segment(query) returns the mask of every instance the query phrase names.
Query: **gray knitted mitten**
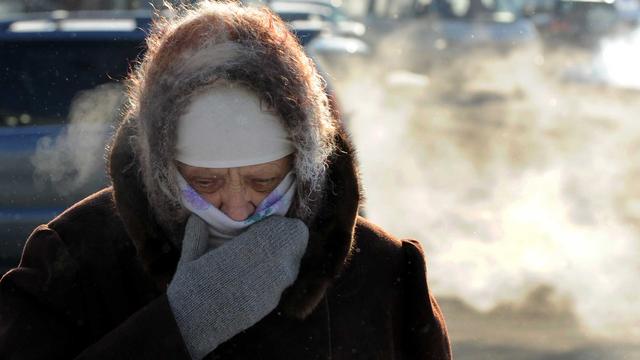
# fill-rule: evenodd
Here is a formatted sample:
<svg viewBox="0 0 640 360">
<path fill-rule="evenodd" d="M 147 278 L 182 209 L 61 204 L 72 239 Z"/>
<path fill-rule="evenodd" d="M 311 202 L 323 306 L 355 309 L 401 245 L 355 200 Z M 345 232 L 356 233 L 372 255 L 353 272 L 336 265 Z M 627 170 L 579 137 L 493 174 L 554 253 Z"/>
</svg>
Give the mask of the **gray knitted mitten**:
<svg viewBox="0 0 640 360">
<path fill-rule="evenodd" d="M 193 359 L 201 359 L 225 341 L 258 322 L 276 307 L 284 290 L 293 283 L 297 276 L 301 259 L 305 251 L 309 236 L 307 227 L 301 220 L 276 216 L 271 216 L 251 226 L 248 230 L 217 248 L 207 252 L 208 227 L 206 223 L 196 215 L 191 215 L 186 225 L 181 257 L 175 274 L 167 289 L 167 294 L 171 308 L 186 345 Z"/>
</svg>

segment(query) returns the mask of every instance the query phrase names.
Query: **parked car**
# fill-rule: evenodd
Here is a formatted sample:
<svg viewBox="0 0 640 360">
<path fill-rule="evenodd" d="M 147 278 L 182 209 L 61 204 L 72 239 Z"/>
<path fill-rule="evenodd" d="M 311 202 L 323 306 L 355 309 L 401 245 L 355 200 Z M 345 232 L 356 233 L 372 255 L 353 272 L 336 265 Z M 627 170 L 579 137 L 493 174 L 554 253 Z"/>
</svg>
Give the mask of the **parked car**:
<svg viewBox="0 0 640 360">
<path fill-rule="evenodd" d="M 634 0 L 555 0 L 551 2 L 536 2 L 528 5 L 532 17 L 544 38 L 552 43 L 570 43 L 578 45 L 595 45 L 602 38 L 614 34 L 620 30 L 637 26 L 638 20 L 638 3 Z"/>
<path fill-rule="evenodd" d="M 426 10 L 426 16 L 422 18 L 431 25 L 429 29 L 442 39 L 451 45 L 474 46 L 496 45 L 501 46 L 517 46 L 537 39 L 537 31 L 531 22 L 523 16 L 521 7 L 516 2 L 505 0 L 484 1 L 480 0 L 434 0 Z"/>
<path fill-rule="evenodd" d="M 107 184 L 103 155 L 105 142 L 109 135 L 113 117 L 117 115 L 117 109 L 104 109 L 106 103 L 117 107 L 122 91 L 115 83 L 125 77 L 131 65 L 143 50 L 144 33 L 151 21 L 150 12 L 57 12 L 22 14 L 0 20 L 0 95 L 0 257 L 4 266 L 13 266 L 28 235 L 38 224 L 45 223 L 71 204 Z"/>
<path fill-rule="evenodd" d="M 364 25 L 350 20 L 339 12 L 336 7 L 322 0 L 278 0 L 269 3 L 269 7 L 279 16 L 293 27 L 294 32 L 298 33 L 302 30 L 309 30 L 314 29 L 317 34 L 312 41 L 308 42 L 305 46 L 308 54 L 314 59 L 327 80 L 344 76 L 351 63 L 366 61 L 371 54 L 370 45 L 361 38 L 364 33 Z"/>
<path fill-rule="evenodd" d="M 617 22 L 617 11 L 614 5 L 613 1 L 604 0 L 558 0 L 555 5 L 553 18 L 545 30 L 545 33 L 554 37 L 569 41 L 581 43 L 589 43 L 614 32 Z"/>
<path fill-rule="evenodd" d="M 446 63 L 457 57 L 465 54 L 471 49 L 488 49 L 507 51 L 535 44 L 538 39 L 538 33 L 533 23 L 523 15 L 522 10 L 517 3 L 505 0 L 484 1 L 480 0 L 434 0 L 414 9 L 410 18 L 385 20 L 379 24 L 372 22 L 370 28 L 372 32 L 379 28 L 378 34 L 382 40 L 375 46 L 380 50 L 382 55 L 391 56 L 387 63 L 417 71 L 421 71 L 435 63 L 441 62 Z"/>
<path fill-rule="evenodd" d="M 340 8 L 333 6 L 328 2 L 304 0 L 278 0 L 269 3 L 269 7 L 281 17 L 285 22 L 294 23 L 300 21 L 314 21 L 325 22 L 329 24 L 333 33 L 338 36 L 357 37 L 362 37 L 366 31 L 366 27 L 362 23 L 352 20 L 341 11 Z"/>
</svg>

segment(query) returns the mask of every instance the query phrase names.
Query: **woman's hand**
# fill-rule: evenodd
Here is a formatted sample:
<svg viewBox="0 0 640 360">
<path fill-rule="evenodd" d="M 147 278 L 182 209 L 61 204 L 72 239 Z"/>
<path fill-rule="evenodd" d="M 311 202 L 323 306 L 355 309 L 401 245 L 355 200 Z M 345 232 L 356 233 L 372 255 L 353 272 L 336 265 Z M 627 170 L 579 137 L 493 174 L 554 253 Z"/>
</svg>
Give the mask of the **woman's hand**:
<svg viewBox="0 0 640 360">
<path fill-rule="evenodd" d="M 242 234 L 215 249 L 208 251 L 208 225 L 196 215 L 191 215 L 187 222 L 182 247 L 182 254 L 175 274 L 167 290 L 167 296 L 186 345 L 194 359 L 201 359 L 222 343 L 262 319 L 276 307 L 284 290 L 293 283 L 297 276 L 301 260 L 306 248 L 309 234 L 306 226 L 301 220 L 276 216 L 271 216 L 255 224 Z"/>
</svg>

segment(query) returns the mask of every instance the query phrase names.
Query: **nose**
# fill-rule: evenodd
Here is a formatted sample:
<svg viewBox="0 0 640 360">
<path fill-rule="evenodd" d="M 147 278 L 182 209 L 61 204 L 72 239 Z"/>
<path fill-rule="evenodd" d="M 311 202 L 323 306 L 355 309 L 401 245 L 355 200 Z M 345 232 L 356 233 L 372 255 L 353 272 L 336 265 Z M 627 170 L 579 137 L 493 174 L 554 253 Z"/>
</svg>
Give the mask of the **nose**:
<svg viewBox="0 0 640 360">
<path fill-rule="evenodd" d="M 245 220 L 255 212 L 255 207 L 248 197 L 246 189 L 239 179 L 233 179 L 233 175 L 230 180 L 229 185 L 224 188 L 221 198 L 220 210 L 233 220 L 237 221 L 241 221 Z"/>
<path fill-rule="evenodd" d="M 246 201 L 241 202 L 239 201 L 227 201 L 222 204 L 221 211 L 227 215 L 230 219 L 237 221 L 241 221 L 245 220 L 254 213 L 255 207 L 250 202 Z"/>
</svg>

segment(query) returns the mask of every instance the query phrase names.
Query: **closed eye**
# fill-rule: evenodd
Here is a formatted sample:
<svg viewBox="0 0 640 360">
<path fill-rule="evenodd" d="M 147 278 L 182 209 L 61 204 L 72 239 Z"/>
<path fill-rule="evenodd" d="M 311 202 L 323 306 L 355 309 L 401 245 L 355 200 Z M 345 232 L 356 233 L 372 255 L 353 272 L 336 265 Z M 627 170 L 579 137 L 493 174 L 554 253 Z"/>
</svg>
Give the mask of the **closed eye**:
<svg viewBox="0 0 640 360">
<path fill-rule="evenodd" d="M 193 188 L 199 192 L 204 193 L 212 193 L 218 191 L 224 184 L 224 180 L 216 178 L 196 178 L 191 181 L 190 184 Z"/>
<path fill-rule="evenodd" d="M 251 179 L 251 185 L 252 187 L 255 191 L 263 193 L 270 192 L 277 186 L 278 177 L 273 177 L 269 178 L 261 178 Z"/>
</svg>

